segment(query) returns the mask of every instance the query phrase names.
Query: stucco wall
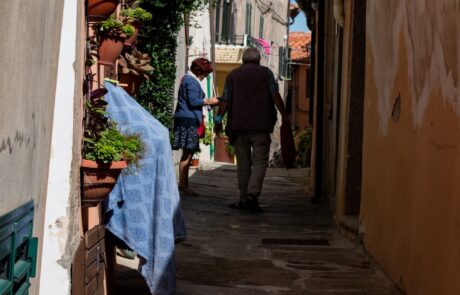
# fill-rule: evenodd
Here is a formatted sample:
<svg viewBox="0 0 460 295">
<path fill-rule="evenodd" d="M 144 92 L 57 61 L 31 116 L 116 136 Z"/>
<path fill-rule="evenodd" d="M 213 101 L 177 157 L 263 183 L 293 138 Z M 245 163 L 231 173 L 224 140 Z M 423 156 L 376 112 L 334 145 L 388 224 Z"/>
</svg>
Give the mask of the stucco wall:
<svg viewBox="0 0 460 295">
<path fill-rule="evenodd" d="M 367 250 L 391 277 L 409 294 L 424 295 L 460 294 L 460 198 L 460 155 L 460 103 L 460 55 L 460 2 L 449 0 L 389 1 L 370 0 L 367 9 L 366 84 L 364 114 L 363 179 L 361 218 L 365 231 L 364 240 Z"/>
<path fill-rule="evenodd" d="M 40 0 L 32 1 L 2 0 L 0 4 L 0 8 L 4 13 L 0 20 L 0 24 L 3 28 L 2 39 L 0 43 L 0 63 L 1 67 L 0 82 L 0 161 L 2 169 L 0 173 L 0 215 L 25 203 L 31 199 L 35 199 L 39 212 L 44 202 L 49 157 L 53 108 L 62 13 L 62 1 L 50 1 Z"/>
</svg>

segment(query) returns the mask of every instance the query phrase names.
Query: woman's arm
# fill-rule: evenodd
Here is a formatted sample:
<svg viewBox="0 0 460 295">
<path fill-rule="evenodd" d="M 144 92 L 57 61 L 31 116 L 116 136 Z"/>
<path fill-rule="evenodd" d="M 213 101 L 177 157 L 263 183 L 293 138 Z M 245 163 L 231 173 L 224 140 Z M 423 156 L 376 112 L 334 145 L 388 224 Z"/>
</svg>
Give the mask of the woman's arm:
<svg viewBox="0 0 460 295">
<path fill-rule="evenodd" d="M 202 92 L 201 87 L 198 83 L 194 83 L 197 81 L 188 81 L 190 82 L 186 82 L 185 86 L 188 100 L 189 104 L 193 107 L 198 107 L 206 105 L 214 105 L 219 103 L 218 98 L 214 97 L 207 99 L 202 99 Z"/>
</svg>

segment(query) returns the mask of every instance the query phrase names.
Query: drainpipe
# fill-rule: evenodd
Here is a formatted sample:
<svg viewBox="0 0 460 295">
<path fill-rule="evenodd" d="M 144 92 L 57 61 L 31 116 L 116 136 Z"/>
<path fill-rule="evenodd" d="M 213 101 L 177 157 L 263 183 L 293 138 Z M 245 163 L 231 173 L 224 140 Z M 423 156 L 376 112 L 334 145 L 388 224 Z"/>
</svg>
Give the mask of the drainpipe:
<svg viewBox="0 0 460 295">
<path fill-rule="evenodd" d="M 188 14 L 184 14 L 184 22 L 185 40 L 186 47 L 185 54 L 185 71 L 188 72 L 189 68 L 189 58 L 190 40 L 190 29 L 189 31 L 190 25 L 189 27 L 190 15 Z"/>
<path fill-rule="evenodd" d="M 212 94 L 208 97 L 212 97 L 218 93 L 215 93 L 216 85 L 216 74 L 215 51 L 215 45 L 216 29 L 215 20 L 216 22 L 215 15 L 215 0 L 210 0 L 209 3 L 210 25 L 210 36 L 211 46 L 210 51 L 211 61 L 213 68 L 212 77 L 212 81 L 208 80 L 208 93 L 212 92 Z M 213 122 L 213 114 L 209 107 L 208 109 L 208 121 L 211 125 Z M 214 140 L 210 145 L 210 159 L 213 160 L 214 154 Z M 212 82 L 212 88 L 211 86 L 211 82 Z"/>
<path fill-rule="evenodd" d="M 215 18 L 215 0 L 210 0 L 209 3 L 210 24 L 210 29 L 211 53 L 210 51 L 211 61 L 213 66 L 212 79 L 213 89 L 215 89 L 216 84 L 216 72 L 215 67 L 216 69 L 215 58 L 215 39 L 216 35 Z"/>
</svg>

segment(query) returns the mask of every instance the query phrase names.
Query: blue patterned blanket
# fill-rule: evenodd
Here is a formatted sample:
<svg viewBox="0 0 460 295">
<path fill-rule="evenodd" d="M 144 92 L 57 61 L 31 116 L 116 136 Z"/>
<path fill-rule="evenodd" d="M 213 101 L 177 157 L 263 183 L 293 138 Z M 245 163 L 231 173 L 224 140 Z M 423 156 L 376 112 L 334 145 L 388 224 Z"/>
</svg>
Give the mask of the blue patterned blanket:
<svg viewBox="0 0 460 295">
<path fill-rule="evenodd" d="M 152 294 L 159 295 L 175 294 L 176 287 L 175 276 L 175 261 L 174 257 L 175 241 L 184 240 L 186 235 L 184 221 L 179 206 L 180 199 L 175 176 L 168 130 L 156 119 L 122 89 L 106 81 L 104 85 L 108 92 L 105 98 L 108 103 L 107 111 L 112 120 L 116 122 L 122 133 L 135 133 L 140 134 L 145 146 L 145 152 L 138 169 L 134 168 L 129 171 L 123 171 L 110 195 L 106 204 L 106 215 L 110 217 L 107 223 L 107 228 L 116 236 L 122 240 L 142 258 L 139 271 L 144 276 Z"/>
</svg>

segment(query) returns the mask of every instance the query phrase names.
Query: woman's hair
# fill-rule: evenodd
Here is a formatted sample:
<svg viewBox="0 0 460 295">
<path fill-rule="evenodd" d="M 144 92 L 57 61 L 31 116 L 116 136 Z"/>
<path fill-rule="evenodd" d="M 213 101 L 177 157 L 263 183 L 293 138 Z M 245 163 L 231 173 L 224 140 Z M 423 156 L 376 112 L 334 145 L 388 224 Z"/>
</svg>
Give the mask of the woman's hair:
<svg viewBox="0 0 460 295">
<path fill-rule="evenodd" d="M 204 58 L 198 58 L 194 60 L 193 61 L 190 68 L 191 72 L 197 76 L 202 75 L 206 76 L 214 70 L 210 61 Z"/>
</svg>

